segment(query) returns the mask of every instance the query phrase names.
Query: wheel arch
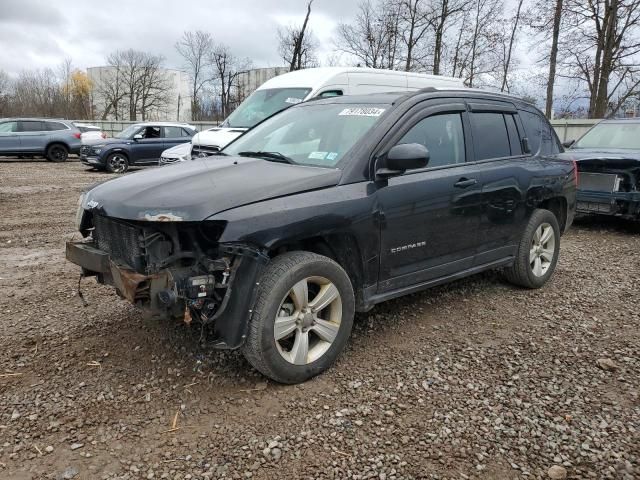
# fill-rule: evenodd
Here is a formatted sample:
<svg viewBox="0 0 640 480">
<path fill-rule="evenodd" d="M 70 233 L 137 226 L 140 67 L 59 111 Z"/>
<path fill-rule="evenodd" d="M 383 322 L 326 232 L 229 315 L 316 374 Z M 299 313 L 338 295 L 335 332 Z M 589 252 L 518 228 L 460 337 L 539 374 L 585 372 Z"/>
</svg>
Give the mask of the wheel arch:
<svg viewBox="0 0 640 480">
<path fill-rule="evenodd" d="M 65 142 L 61 140 L 57 139 L 53 140 L 52 140 L 47 143 L 44 150 L 45 154 L 46 154 L 50 147 L 54 146 L 55 145 L 60 145 L 66 148 L 66 149 L 69 153 L 71 150 L 70 146 Z"/>
<path fill-rule="evenodd" d="M 355 296 L 356 302 L 356 310 L 360 309 L 364 304 L 364 278 L 363 265 L 358 260 L 362 258 L 361 250 L 355 237 L 352 235 L 341 233 L 343 234 L 331 234 L 311 236 L 303 239 L 290 240 L 284 241 L 274 246 L 269 250 L 269 254 L 272 258 L 285 252 L 300 251 L 306 251 L 325 256 L 333 260 L 343 268 L 351 281 Z"/>
<path fill-rule="evenodd" d="M 558 222 L 561 235 L 565 231 L 567 220 L 567 213 L 568 207 L 566 198 L 561 196 L 557 196 L 543 200 L 537 206 L 537 208 L 542 208 L 551 211 L 555 216 Z"/>
</svg>

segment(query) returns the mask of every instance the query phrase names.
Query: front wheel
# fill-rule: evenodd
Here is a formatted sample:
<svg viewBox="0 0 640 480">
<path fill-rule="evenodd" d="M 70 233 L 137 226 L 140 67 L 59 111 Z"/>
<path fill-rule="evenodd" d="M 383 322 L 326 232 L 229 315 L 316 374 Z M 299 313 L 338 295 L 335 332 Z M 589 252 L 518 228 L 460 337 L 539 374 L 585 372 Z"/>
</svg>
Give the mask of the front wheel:
<svg viewBox="0 0 640 480">
<path fill-rule="evenodd" d="M 308 252 L 290 252 L 279 256 L 272 260 L 260 279 L 254 310 L 243 352 L 248 361 L 259 371 L 266 376 L 281 383 L 292 384 L 303 382 L 324 371 L 334 362 L 346 345 L 351 331 L 355 309 L 355 303 L 352 285 L 345 271 L 335 262 L 327 257 Z"/>
<path fill-rule="evenodd" d="M 67 160 L 69 152 L 67 148 L 63 145 L 59 144 L 53 144 L 48 147 L 46 151 L 46 157 L 49 161 L 56 162 L 63 162 Z"/>
<path fill-rule="evenodd" d="M 128 170 L 129 166 L 128 158 L 123 154 L 118 152 L 109 155 L 106 160 L 106 170 L 111 173 L 117 173 L 119 174 L 124 173 Z"/>
<path fill-rule="evenodd" d="M 508 281 L 517 285 L 528 288 L 540 288 L 547 282 L 554 272 L 558 260 L 560 245 L 560 232 L 558 222 L 554 214 L 550 211 L 543 209 L 536 209 L 532 214 L 520 242 L 513 265 L 505 270 L 505 275 Z"/>
</svg>

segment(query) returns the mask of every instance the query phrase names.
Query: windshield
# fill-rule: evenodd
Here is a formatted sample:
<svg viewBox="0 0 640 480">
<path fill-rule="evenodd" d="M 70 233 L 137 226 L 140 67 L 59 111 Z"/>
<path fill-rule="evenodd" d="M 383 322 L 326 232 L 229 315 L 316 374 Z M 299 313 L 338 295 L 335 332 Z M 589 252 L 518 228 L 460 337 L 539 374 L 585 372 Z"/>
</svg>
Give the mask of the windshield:
<svg viewBox="0 0 640 480">
<path fill-rule="evenodd" d="M 258 156 L 276 161 L 278 156 L 293 163 L 323 167 L 335 167 L 347 151 L 371 129 L 388 107 L 388 105 L 318 104 L 311 102 L 299 107 L 288 109 L 250 130 L 223 150 L 225 154 L 234 155 L 254 153 Z"/>
<path fill-rule="evenodd" d="M 115 138 L 128 139 L 132 137 L 140 128 L 140 125 L 131 125 L 119 133 L 115 135 Z"/>
<path fill-rule="evenodd" d="M 618 123 L 600 123 L 587 132 L 584 136 L 573 145 L 572 148 L 607 148 L 630 149 L 640 149 L 640 123 L 626 123 L 620 122 Z"/>
<path fill-rule="evenodd" d="M 302 102 L 311 89 L 307 88 L 278 88 L 276 89 L 269 89 L 257 90 L 240 104 L 236 110 L 229 116 L 222 126 L 234 128 L 251 128 L 264 119 L 281 110 L 295 104 Z"/>
</svg>

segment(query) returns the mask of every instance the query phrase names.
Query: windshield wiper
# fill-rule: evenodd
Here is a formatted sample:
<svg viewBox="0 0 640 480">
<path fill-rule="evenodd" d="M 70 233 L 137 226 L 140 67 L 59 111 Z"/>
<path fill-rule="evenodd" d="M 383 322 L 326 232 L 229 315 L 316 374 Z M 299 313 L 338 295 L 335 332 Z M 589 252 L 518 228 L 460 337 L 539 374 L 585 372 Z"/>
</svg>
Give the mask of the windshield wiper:
<svg viewBox="0 0 640 480">
<path fill-rule="evenodd" d="M 279 152 L 257 151 L 245 151 L 237 153 L 240 156 L 262 158 L 271 161 L 282 162 L 280 163 L 296 164 L 297 162 Z"/>
</svg>

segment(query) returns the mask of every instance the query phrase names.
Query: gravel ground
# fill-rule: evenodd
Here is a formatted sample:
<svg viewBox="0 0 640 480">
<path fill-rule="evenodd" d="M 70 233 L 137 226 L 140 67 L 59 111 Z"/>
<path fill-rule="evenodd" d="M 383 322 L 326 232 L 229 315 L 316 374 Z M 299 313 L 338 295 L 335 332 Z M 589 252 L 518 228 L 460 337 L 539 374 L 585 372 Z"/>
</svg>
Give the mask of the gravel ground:
<svg viewBox="0 0 640 480">
<path fill-rule="evenodd" d="M 211 351 L 200 343 L 200 331 L 183 325 L 146 318 L 107 288 L 88 278 L 81 287 L 90 306 L 84 307 L 77 296 L 78 268 L 64 261 L 64 241 L 73 237 L 77 196 L 83 187 L 110 175 L 86 171 L 79 163 L 1 162 L 0 172 L 0 479 L 95 479 L 330 478 L 388 479 L 640 478 L 640 290 L 640 237 L 635 226 L 615 221 L 582 221 L 563 238 L 560 262 L 552 282 L 540 291 L 526 291 L 506 285 L 497 274 L 486 274 L 384 304 L 357 319 L 349 349 L 329 372 L 300 386 L 282 386 L 271 383 L 252 370 L 239 353 Z"/>
</svg>

